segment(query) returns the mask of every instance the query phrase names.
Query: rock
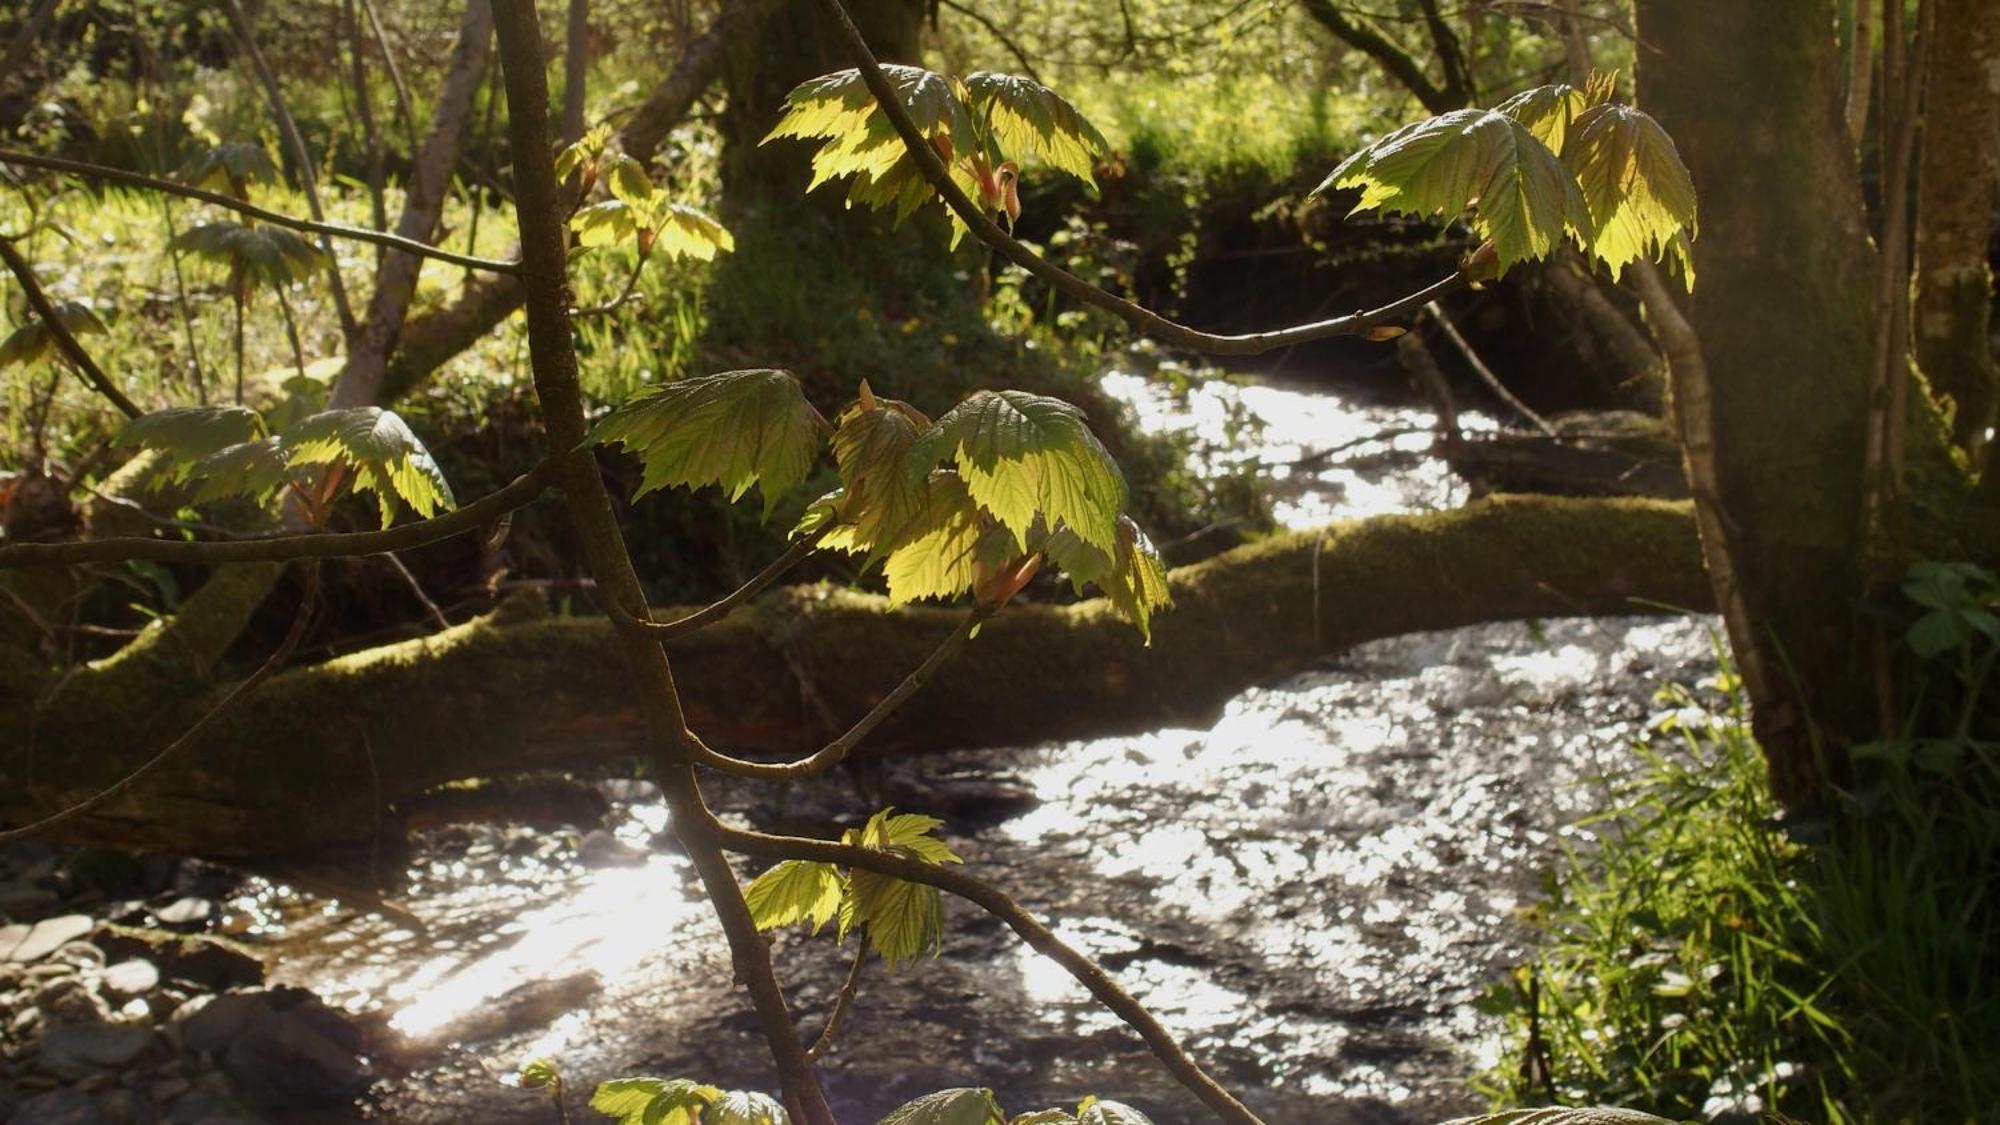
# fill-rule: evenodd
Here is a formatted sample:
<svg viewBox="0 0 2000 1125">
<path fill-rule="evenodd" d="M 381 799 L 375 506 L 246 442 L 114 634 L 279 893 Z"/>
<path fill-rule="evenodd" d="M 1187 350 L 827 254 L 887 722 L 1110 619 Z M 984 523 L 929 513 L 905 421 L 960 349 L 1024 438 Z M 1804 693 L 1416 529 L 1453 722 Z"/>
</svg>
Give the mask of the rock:
<svg viewBox="0 0 2000 1125">
<path fill-rule="evenodd" d="M 72 914 L 45 919 L 35 924 L 7 956 L 10 961 L 24 963 L 38 961 L 66 943 L 82 937 L 90 932 L 95 924 L 88 915 Z"/>
<path fill-rule="evenodd" d="M 137 997 L 149 992 L 159 984 L 161 978 L 157 968 L 152 962 L 142 959 L 131 959 L 106 967 L 100 975 L 100 987 L 111 995 L 122 997 Z"/>
<path fill-rule="evenodd" d="M 178 899 L 166 906 L 153 911 L 154 917 L 161 923 L 168 926 L 197 928 L 208 920 L 214 910 L 209 900 L 188 896 Z"/>
<path fill-rule="evenodd" d="M 151 1103 L 136 1091 L 128 1089 L 113 1089 L 97 1096 L 97 1107 L 113 1125 L 152 1125 L 157 1119 L 157 1115 Z"/>
<path fill-rule="evenodd" d="M 619 839 L 608 831 L 599 828 L 583 836 L 578 849 L 578 858 L 585 866 L 594 867 L 621 866 L 639 866 L 647 862 L 649 853 Z"/>
<path fill-rule="evenodd" d="M 248 948 L 227 939 L 206 935 L 187 935 L 108 924 L 99 926 L 95 941 L 113 959 L 143 958 L 152 961 L 166 979 L 187 981 L 212 991 L 261 984 L 265 976 L 264 962 Z"/>
<path fill-rule="evenodd" d="M 261 1125 L 262 1119 L 242 1107 L 224 1091 L 197 1089 L 182 1096 L 172 1104 L 162 1121 L 162 1125 Z"/>
<path fill-rule="evenodd" d="M 71 976 L 51 981 L 41 986 L 34 996 L 34 1006 L 51 1020 L 77 1024 L 92 1024 L 108 1022 L 109 1010 L 102 999 L 81 979 Z"/>
<path fill-rule="evenodd" d="M 75 1080 L 100 1072 L 120 1069 L 132 1065 L 155 1041 L 149 1029 L 107 1023 L 77 1024 L 53 1023 L 43 1031 L 38 1044 L 36 1063 L 41 1069 L 64 1079 Z"/>
<path fill-rule="evenodd" d="M 28 935 L 33 926 L 23 923 L 16 923 L 0 927 L 0 960 L 11 958 L 12 952 Z"/>
<path fill-rule="evenodd" d="M 244 991 L 209 997 L 196 997 L 175 1012 L 170 1021 L 178 1027 L 182 1049 L 187 1051 L 204 1052 L 220 1052 L 261 1014 L 267 1010 L 267 1003 L 260 992 Z"/>
<path fill-rule="evenodd" d="M 270 1012 L 246 1033 L 238 1035 L 227 1047 L 222 1060 L 225 1072 L 249 1092 L 266 1095 L 286 1105 L 329 1106 L 350 1102 L 368 1089 L 373 1075 L 356 1055 L 330 1041 L 306 1021 L 282 1013 Z"/>
<path fill-rule="evenodd" d="M 35 884 L 19 881 L 0 882 L 0 915 L 11 917 L 35 916 L 46 912 L 58 902 L 58 897 L 52 892 Z M 0 937 L 0 949 L 4 949 L 5 939 Z"/>
<path fill-rule="evenodd" d="M 99 1109 L 93 1098 L 75 1090 L 59 1088 L 38 1095 L 22 1103 L 8 1119 L 8 1125 L 113 1125 Z"/>
</svg>

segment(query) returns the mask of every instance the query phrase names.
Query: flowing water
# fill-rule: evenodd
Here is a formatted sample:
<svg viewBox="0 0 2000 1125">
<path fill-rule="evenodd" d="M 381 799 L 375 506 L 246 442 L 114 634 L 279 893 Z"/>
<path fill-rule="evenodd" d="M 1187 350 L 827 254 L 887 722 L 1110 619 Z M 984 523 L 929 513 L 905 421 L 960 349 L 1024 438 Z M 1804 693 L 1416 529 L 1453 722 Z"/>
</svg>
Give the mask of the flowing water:
<svg viewBox="0 0 2000 1125">
<path fill-rule="evenodd" d="M 1487 626 L 1373 642 L 1285 682 L 1243 693 L 1214 727 L 902 761 L 893 788 L 930 794 L 957 811 L 944 832 L 974 872 L 995 881 L 1115 973 L 1226 1084 L 1273 1123 L 1425 1122 L 1477 1107 L 1464 1082 L 1495 1050 L 1494 1030 L 1471 1002 L 1526 950 L 1519 915 L 1562 852 L 1570 821 L 1598 806 L 1666 682 L 1694 683 L 1714 673 L 1707 622 L 1633 618 Z M 487 827 L 448 828 L 423 840 L 398 902 L 428 923 L 424 936 L 277 885 L 254 883 L 231 907 L 279 955 L 280 977 L 383 1020 L 414 1043 L 377 1091 L 375 1116 L 395 1121 L 548 1121 L 546 1102 L 503 1082 L 523 1060 L 546 1054 L 585 1092 L 599 1079 L 642 1072 L 758 1087 L 769 1080 L 769 1059 L 690 867 L 665 841 L 666 812 L 644 782 L 614 783 L 616 842 Z M 948 902 L 945 956 L 887 974 L 874 962 L 825 1072 L 842 1120 L 872 1121 L 905 1099 L 945 1086 L 992 1085 L 1012 1113 L 1097 1093 L 1135 1103 L 1162 1125 L 1207 1118 L 1116 1019 L 1095 1007 L 1065 973 L 973 908 Z M 1192 428 L 1211 469 L 1246 454 L 1278 466 L 1279 518 L 1292 524 L 1459 502 L 1450 474 L 1423 456 L 1422 412 L 1295 390 L 1216 383 L 1176 397 L 1129 376 L 1109 382 L 1152 425 Z M 769 795 L 722 785 L 714 796 L 726 815 L 751 823 L 824 823 L 869 812 L 840 778 Z M 854 947 L 787 933 L 774 949 L 797 1016 L 815 1034 L 844 976 Z"/>
</svg>

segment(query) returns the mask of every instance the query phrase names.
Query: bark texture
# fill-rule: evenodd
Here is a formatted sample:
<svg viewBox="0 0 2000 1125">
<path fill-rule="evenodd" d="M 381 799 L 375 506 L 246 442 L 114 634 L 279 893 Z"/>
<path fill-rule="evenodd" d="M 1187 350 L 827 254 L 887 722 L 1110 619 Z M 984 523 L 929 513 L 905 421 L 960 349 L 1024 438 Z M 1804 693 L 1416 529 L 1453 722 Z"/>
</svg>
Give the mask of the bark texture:
<svg viewBox="0 0 2000 1125">
<path fill-rule="evenodd" d="M 1210 721 L 1233 694 L 1352 644 L 1399 633 L 1526 617 L 1645 611 L 1646 604 L 1706 608 L 1709 593 L 1692 520 L 1684 503 L 1512 497 L 1439 514 L 1382 518 L 1269 540 L 1172 573 L 1175 609 L 1157 617 L 1150 649 L 1101 602 L 1011 606 L 864 745 L 864 753 L 1004 745 Z M 398 802 L 454 779 L 581 764 L 644 752 L 648 740 L 611 627 L 600 619 L 550 617 L 522 600 L 452 631 L 283 672 L 178 766 L 126 800 L 74 825 L 73 838 L 224 858 L 321 852 L 398 830 Z M 670 647 L 692 725 L 719 749 L 796 757 L 835 734 L 805 698 L 813 691 L 846 723 L 879 699 L 961 622 L 957 609 L 891 609 L 874 597 L 803 587 L 774 596 Z M 154 644 L 55 684 L 41 669 L 0 656 L 0 697 L 44 703 L 0 711 L 0 774 L 23 782 L 0 790 L 0 823 L 21 823 L 101 789 L 187 724 L 226 688 L 206 671 L 214 662 L 177 655 L 213 649 L 197 638 Z"/>
<path fill-rule="evenodd" d="M 1960 447 L 1974 451 L 1995 419 L 1996 369 L 1989 334 L 1994 292 L 1988 257 L 1996 193 L 2000 185 L 2000 4 L 1989 0 L 1937 0 L 1936 26 L 1945 32 L 1931 41 L 1917 207 L 1914 343 L 1919 363 L 1932 389 L 1954 402 L 1953 439 Z"/>
</svg>

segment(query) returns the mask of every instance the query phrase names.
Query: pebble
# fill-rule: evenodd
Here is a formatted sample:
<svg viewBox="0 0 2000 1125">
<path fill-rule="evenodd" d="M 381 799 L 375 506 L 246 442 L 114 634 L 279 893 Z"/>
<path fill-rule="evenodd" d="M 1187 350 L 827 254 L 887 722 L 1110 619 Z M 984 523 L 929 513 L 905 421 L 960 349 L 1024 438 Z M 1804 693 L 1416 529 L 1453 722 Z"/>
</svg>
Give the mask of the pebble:
<svg viewBox="0 0 2000 1125">
<path fill-rule="evenodd" d="M 586 834 L 579 843 L 578 856 L 580 862 L 589 867 L 640 866 L 647 862 L 649 855 L 645 850 L 624 842 L 608 831 L 599 828 Z"/>
<path fill-rule="evenodd" d="M 43 1030 L 38 1046 L 36 1062 L 40 1068 L 61 1078 L 80 1079 L 99 1071 L 116 1070 L 130 1065 L 156 1041 L 150 1029 L 109 1023 L 89 1024 L 55 1023 Z"/>
<path fill-rule="evenodd" d="M 99 1109 L 94 1099 L 74 1089 L 58 1088 L 35 1096 L 22 1103 L 8 1120 L 8 1125 L 113 1125 Z"/>
<path fill-rule="evenodd" d="M 106 991 L 122 997 L 137 997 L 154 989 L 160 983 L 160 973 L 152 962 L 142 959 L 130 959 L 108 967 L 100 975 L 100 985 Z"/>
<path fill-rule="evenodd" d="M 175 926 L 196 926 L 204 922 L 212 915 L 213 905 L 206 899 L 189 896 L 180 898 L 166 906 L 154 911 L 155 918 L 164 925 Z"/>
<path fill-rule="evenodd" d="M 70 914 L 45 919 L 35 924 L 7 955 L 7 959 L 16 963 L 28 963 L 38 961 L 65 944 L 89 933 L 96 925 L 88 915 Z"/>
</svg>

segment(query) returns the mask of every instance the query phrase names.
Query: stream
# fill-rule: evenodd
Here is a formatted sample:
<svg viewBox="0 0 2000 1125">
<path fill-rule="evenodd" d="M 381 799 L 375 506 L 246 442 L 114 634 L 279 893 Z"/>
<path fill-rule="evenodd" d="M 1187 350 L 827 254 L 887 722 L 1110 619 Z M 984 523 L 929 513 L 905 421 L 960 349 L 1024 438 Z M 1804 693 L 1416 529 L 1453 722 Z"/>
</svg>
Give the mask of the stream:
<svg viewBox="0 0 2000 1125">
<path fill-rule="evenodd" d="M 1598 807 L 1669 681 L 1694 684 L 1715 673 L 1707 620 L 1630 618 L 1495 625 L 1378 641 L 1236 699 L 1213 727 L 897 761 L 887 785 L 907 810 L 951 809 L 943 835 L 969 863 L 1114 972 L 1214 1074 L 1271 1123 L 1428 1122 L 1482 1107 L 1465 1082 L 1497 1052 L 1496 1028 L 1471 1003 L 1527 950 L 1519 915 L 1574 832 L 1565 824 Z M 275 954 L 276 978 L 385 1021 L 417 1045 L 391 1062 L 368 1100 L 371 1119 L 405 1122 L 549 1122 L 546 1096 L 507 1083 L 522 1061 L 547 1055 L 582 1095 L 604 1078 L 643 1073 L 765 1088 L 770 1060 L 690 865 L 666 843 L 666 812 L 647 782 L 606 782 L 616 813 L 610 832 L 577 838 L 497 826 L 450 827 L 423 837 L 397 902 L 428 924 L 424 936 L 285 886 L 255 879 L 224 907 L 239 935 Z M 1011 1113 L 1099 1094 L 1135 1104 L 1161 1125 L 1209 1119 L 1134 1037 L 1050 962 L 970 906 L 947 901 L 945 954 L 889 974 L 873 962 L 824 1075 L 842 1121 L 869 1122 L 911 1097 L 950 1085 L 992 1085 Z M 1110 374 L 1106 386 L 1152 426 L 1192 430 L 1208 472 L 1248 456 L 1272 464 L 1278 519 L 1288 525 L 1461 503 L 1464 487 L 1427 455 L 1426 411 L 1298 387 L 1209 382 L 1179 396 L 1135 375 Z M 842 776 L 772 795 L 722 784 L 713 795 L 725 815 L 745 823 L 830 826 L 869 812 Z M 854 948 L 798 932 L 778 936 L 774 953 L 796 1015 L 810 1037 L 824 1021 Z"/>
</svg>

